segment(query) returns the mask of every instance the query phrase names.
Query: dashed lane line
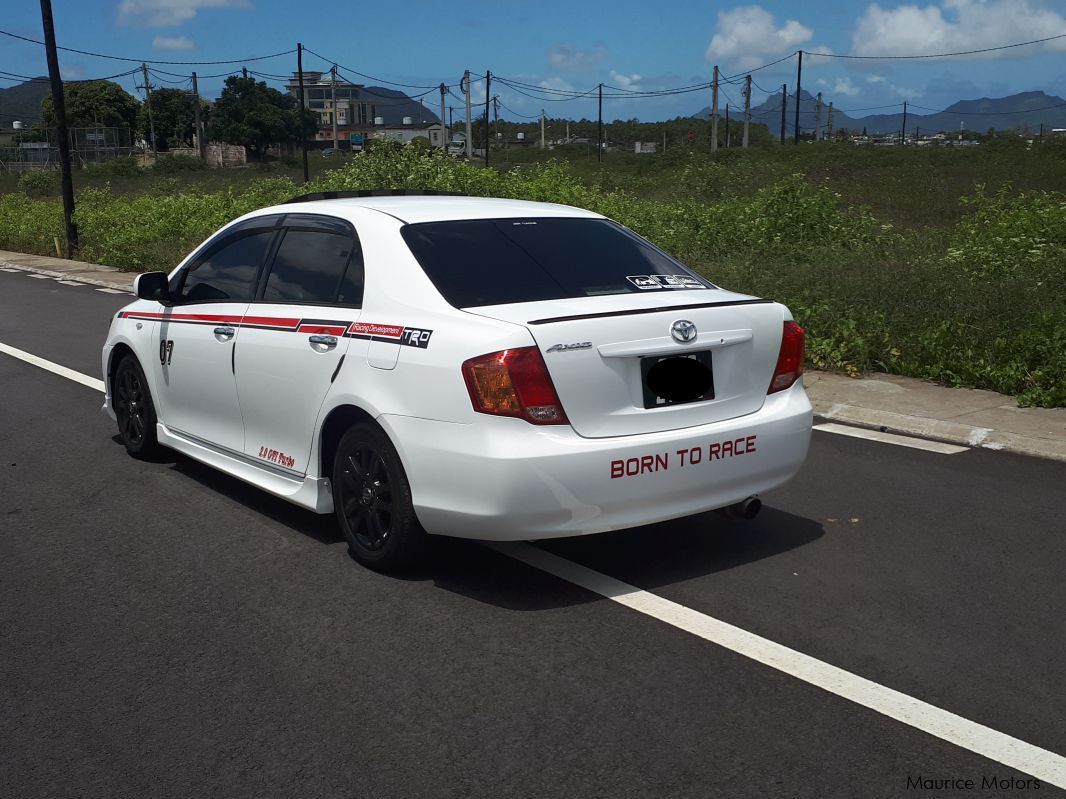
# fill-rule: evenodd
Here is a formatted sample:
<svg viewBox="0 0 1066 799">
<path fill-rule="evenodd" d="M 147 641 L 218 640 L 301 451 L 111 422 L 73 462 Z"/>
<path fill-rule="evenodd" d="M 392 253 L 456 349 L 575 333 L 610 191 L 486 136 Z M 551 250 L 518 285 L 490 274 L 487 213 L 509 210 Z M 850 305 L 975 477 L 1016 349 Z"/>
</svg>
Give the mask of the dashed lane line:
<svg viewBox="0 0 1066 799">
<path fill-rule="evenodd" d="M 494 550 L 634 610 L 907 725 L 1055 786 L 1066 788 L 1066 758 L 829 664 L 777 643 L 528 544 L 514 543 L 486 543 Z"/>
<path fill-rule="evenodd" d="M 969 451 L 967 447 L 863 428 L 848 426 L 834 423 L 814 424 L 814 430 L 880 442 L 929 451 L 941 454 L 956 454 Z"/>
<path fill-rule="evenodd" d="M 782 645 L 528 544 L 487 542 L 489 548 L 624 606 L 895 720 L 1052 785 L 1066 789 L 1066 757 L 1028 743 Z M 102 392 L 105 386 L 102 381 L 0 342 L 1 352 Z"/>
<path fill-rule="evenodd" d="M 99 287 L 94 290 L 104 293 L 113 294 L 120 294 L 127 293 L 120 290 L 103 287 Z"/>
<path fill-rule="evenodd" d="M 81 384 L 94 389 L 102 393 L 106 390 L 103 381 L 89 376 L 27 352 L 0 342 L 0 352 Z"/>
<path fill-rule="evenodd" d="M 64 285 L 73 286 L 85 286 L 86 284 L 77 281 L 57 279 L 56 282 Z"/>
</svg>

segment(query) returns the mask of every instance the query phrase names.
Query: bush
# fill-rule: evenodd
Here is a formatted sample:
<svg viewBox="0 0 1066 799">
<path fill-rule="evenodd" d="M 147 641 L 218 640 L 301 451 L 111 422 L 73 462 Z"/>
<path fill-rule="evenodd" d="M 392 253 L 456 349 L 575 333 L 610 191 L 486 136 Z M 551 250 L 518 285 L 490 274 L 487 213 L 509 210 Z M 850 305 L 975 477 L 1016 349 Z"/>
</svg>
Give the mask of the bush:
<svg viewBox="0 0 1066 799">
<path fill-rule="evenodd" d="M 153 172 L 164 175 L 171 175 L 189 172 L 204 171 L 210 167 L 204 160 L 197 157 L 182 155 L 160 155 L 152 167 Z"/>
<path fill-rule="evenodd" d="M 18 189 L 31 197 L 54 195 L 58 189 L 59 179 L 58 173 L 52 170 L 31 170 L 20 175 L 17 182 Z"/>
</svg>

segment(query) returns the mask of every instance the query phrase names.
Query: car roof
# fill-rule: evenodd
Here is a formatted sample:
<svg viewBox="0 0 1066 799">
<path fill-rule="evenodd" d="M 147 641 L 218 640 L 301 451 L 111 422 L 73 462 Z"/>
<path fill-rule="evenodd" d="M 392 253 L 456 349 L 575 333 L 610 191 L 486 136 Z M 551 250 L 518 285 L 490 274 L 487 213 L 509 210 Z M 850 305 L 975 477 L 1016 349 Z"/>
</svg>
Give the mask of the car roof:
<svg viewBox="0 0 1066 799">
<path fill-rule="evenodd" d="M 345 198 L 299 202 L 269 209 L 273 214 L 282 209 L 285 213 L 320 213 L 344 217 L 346 210 L 362 209 L 378 211 L 389 215 L 405 223 L 414 224 L 428 222 L 499 218 L 542 217 L 603 218 L 600 214 L 566 205 L 497 198 L 454 196 L 418 196 L 346 197 Z"/>
</svg>

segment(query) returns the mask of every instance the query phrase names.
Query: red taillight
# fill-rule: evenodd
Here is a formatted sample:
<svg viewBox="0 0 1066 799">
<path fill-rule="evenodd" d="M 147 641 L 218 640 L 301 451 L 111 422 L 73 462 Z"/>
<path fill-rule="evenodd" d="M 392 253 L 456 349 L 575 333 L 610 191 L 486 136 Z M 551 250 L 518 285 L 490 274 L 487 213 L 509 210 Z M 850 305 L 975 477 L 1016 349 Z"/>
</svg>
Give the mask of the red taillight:
<svg viewBox="0 0 1066 799">
<path fill-rule="evenodd" d="M 804 361 L 804 331 L 795 321 L 784 321 L 783 334 L 779 355 L 773 377 L 770 383 L 767 393 L 771 394 L 788 388 L 794 384 L 803 373 Z"/>
<path fill-rule="evenodd" d="M 463 363 L 462 371 L 474 409 L 482 413 L 517 417 L 538 425 L 567 423 L 567 419 L 559 400 L 539 349 L 535 346 L 500 351 L 473 358 Z"/>
</svg>

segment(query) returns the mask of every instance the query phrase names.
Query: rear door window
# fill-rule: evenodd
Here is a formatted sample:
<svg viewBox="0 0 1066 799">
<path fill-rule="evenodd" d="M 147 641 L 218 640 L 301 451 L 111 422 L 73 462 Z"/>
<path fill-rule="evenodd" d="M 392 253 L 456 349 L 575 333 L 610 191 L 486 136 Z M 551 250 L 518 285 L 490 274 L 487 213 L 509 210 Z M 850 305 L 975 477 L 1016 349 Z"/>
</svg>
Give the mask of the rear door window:
<svg viewBox="0 0 1066 799">
<path fill-rule="evenodd" d="M 289 229 L 285 232 L 266 280 L 261 299 L 265 302 L 282 303 L 360 305 L 362 300 L 363 274 L 362 259 L 358 242 L 354 235 L 314 229 Z"/>
<path fill-rule="evenodd" d="M 664 252 L 610 220 L 567 218 L 524 218 L 451 221 L 406 225 L 402 230 L 405 241 L 436 288 L 456 308 L 611 294 L 716 288 L 712 284 L 695 274 Z"/>
</svg>

